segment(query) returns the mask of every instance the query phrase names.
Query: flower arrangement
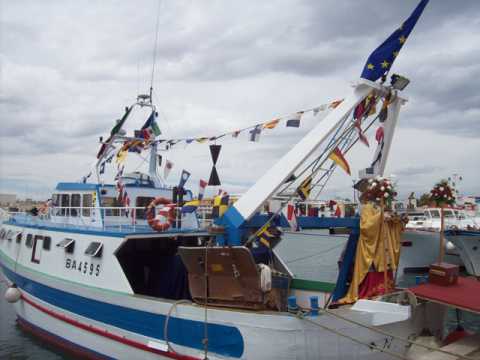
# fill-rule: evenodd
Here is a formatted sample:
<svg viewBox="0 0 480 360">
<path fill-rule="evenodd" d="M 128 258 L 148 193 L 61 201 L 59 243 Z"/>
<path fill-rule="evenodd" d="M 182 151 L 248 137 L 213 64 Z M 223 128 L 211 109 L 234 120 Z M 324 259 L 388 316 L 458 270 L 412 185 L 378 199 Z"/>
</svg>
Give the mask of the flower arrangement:
<svg viewBox="0 0 480 360">
<path fill-rule="evenodd" d="M 454 205 L 455 201 L 454 192 L 453 188 L 448 184 L 447 180 L 442 180 L 436 184 L 430 192 L 430 202 L 439 207 L 447 205 Z"/>
<path fill-rule="evenodd" d="M 362 195 L 362 200 L 372 202 L 377 204 L 381 204 L 382 202 L 387 205 L 388 208 L 390 208 L 393 201 L 397 195 L 392 183 L 389 179 L 379 176 L 368 180 L 367 188 Z"/>
</svg>

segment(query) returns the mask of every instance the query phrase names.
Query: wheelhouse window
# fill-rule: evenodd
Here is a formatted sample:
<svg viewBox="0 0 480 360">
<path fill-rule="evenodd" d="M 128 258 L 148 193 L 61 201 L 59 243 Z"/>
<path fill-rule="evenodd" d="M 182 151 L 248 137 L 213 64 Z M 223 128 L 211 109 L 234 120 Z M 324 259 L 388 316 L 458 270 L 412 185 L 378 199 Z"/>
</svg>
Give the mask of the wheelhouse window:
<svg viewBox="0 0 480 360">
<path fill-rule="evenodd" d="M 87 255 L 93 257 L 101 257 L 102 255 L 103 244 L 99 242 L 91 242 L 85 251 L 85 255 Z"/>
<path fill-rule="evenodd" d="M 39 235 L 35 235 L 33 245 L 32 255 L 31 258 L 31 262 L 38 264 L 40 264 L 43 245 L 43 240 L 44 240 L 43 236 Z"/>
<path fill-rule="evenodd" d="M 43 239 L 43 249 L 49 251 L 51 247 L 51 237 L 47 236 L 46 235 Z"/>
<path fill-rule="evenodd" d="M 430 211 L 432 218 L 440 218 L 440 214 L 439 210 L 430 210 Z"/>
<path fill-rule="evenodd" d="M 82 212 L 82 216 L 86 217 L 90 217 L 91 215 L 91 209 L 89 208 L 93 207 L 92 201 L 93 199 L 92 194 L 83 194 Z"/>
<path fill-rule="evenodd" d="M 145 208 L 151 203 L 154 198 L 152 197 L 137 197 L 136 200 L 136 207 L 140 207 Z M 146 219 L 146 210 L 144 209 L 136 209 L 136 218 L 139 219 Z"/>
<path fill-rule="evenodd" d="M 454 213 L 450 210 L 444 210 L 444 214 L 445 218 L 455 218 L 455 217 Z"/>
<path fill-rule="evenodd" d="M 60 204 L 61 208 L 60 215 L 63 216 L 69 216 L 69 210 L 68 212 L 70 205 L 70 195 L 68 194 L 61 194 L 60 198 L 61 202 Z"/>
<path fill-rule="evenodd" d="M 22 238 L 23 234 L 24 233 L 21 232 L 17 233 L 16 239 L 16 243 L 21 243 Z"/>
<path fill-rule="evenodd" d="M 72 217 L 76 217 L 79 216 L 79 209 L 81 205 L 81 195 L 79 194 L 72 194 L 71 197 L 71 215 Z"/>
<path fill-rule="evenodd" d="M 1 240 L 5 239 L 6 233 L 7 233 L 5 229 L 2 228 L 0 231 L 0 240 Z"/>
<path fill-rule="evenodd" d="M 103 207 L 112 208 L 120 208 L 118 209 L 106 209 L 105 212 L 105 216 L 120 216 L 120 211 L 123 206 L 118 200 L 116 197 L 103 197 L 102 200 L 102 205 Z"/>
<path fill-rule="evenodd" d="M 7 240 L 11 242 L 14 235 L 14 232 L 11 230 L 9 230 L 6 237 L 7 237 Z"/>
<path fill-rule="evenodd" d="M 33 235 L 31 234 L 27 234 L 25 245 L 30 248 L 33 246 Z"/>
<path fill-rule="evenodd" d="M 73 253 L 75 244 L 75 239 L 65 238 L 56 245 L 56 246 L 64 249 L 66 253 Z"/>
</svg>

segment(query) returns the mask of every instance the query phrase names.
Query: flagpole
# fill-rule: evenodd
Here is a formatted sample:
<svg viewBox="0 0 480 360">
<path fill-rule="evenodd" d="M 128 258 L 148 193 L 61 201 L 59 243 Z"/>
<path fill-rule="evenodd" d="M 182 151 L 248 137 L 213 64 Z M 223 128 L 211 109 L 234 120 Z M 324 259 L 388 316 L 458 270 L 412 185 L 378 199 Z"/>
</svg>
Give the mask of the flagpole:
<svg viewBox="0 0 480 360">
<path fill-rule="evenodd" d="M 384 276 L 384 293 L 386 294 L 388 290 L 388 279 L 387 258 L 387 247 L 386 238 L 384 235 L 383 226 L 384 228 L 384 199 L 381 199 L 380 204 L 380 218 L 379 235 L 380 239 L 382 242 L 383 260 Z"/>
<path fill-rule="evenodd" d="M 440 245 L 439 258 L 438 262 L 441 263 L 442 263 L 444 259 L 445 249 L 444 227 L 444 207 L 442 203 L 440 206 L 440 218 L 441 222 L 440 231 Z"/>
</svg>

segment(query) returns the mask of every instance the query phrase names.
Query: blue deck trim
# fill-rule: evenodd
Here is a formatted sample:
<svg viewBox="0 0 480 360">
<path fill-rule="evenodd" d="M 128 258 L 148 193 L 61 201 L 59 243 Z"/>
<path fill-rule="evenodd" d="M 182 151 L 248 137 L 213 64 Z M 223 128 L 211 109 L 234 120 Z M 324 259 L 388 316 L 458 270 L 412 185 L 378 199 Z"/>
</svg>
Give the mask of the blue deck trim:
<svg viewBox="0 0 480 360">
<path fill-rule="evenodd" d="M 62 182 L 61 182 L 56 185 L 56 190 L 65 191 L 96 191 L 98 190 L 100 186 L 99 184 L 87 183 Z"/>
<path fill-rule="evenodd" d="M 339 227 L 351 228 L 352 229 L 359 228 L 360 224 L 360 217 L 342 218 L 321 217 L 305 216 L 298 216 L 297 219 L 298 225 L 303 229 L 325 229 Z"/>
<path fill-rule="evenodd" d="M 47 286 L 15 273 L 0 262 L 0 266 L 9 280 L 16 283 L 18 287 L 39 299 L 54 306 L 84 317 L 148 337 L 160 340 L 164 340 L 163 332 L 166 316 L 99 301 L 77 295 Z M 232 326 L 208 323 L 209 341 L 209 350 L 220 355 L 240 358 L 244 351 L 244 343 L 242 335 L 237 327 Z M 182 346 L 203 350 L 204 322 L 171 317 L 169 321 L 168 340 Z"/>
<path fill-rule="evenodd" d="M 153 230 L 148 226 L 136 225 L 135 227 L 132 225 L 112 226 L 108 226 L 104 229 L 85 226 L 66 225 L 66 226 L 57 225 L 50 222 L 47 226 L 47 222 L 39 223 L 32 223 L 20 221 L 13 218 L 3 223 L 4 224 L 17 226 L 25 228 L 38 229 L 57 232 L 63 232 L 79 234 L 83 234 L 122 238 L 128 235 L 145 235 L 160 234 L 160 233 Z M 180 234 L 207 233 L 199 229 L 172 229 L 161 234 L 169 234 L 176 235 Z"/>
</svg>

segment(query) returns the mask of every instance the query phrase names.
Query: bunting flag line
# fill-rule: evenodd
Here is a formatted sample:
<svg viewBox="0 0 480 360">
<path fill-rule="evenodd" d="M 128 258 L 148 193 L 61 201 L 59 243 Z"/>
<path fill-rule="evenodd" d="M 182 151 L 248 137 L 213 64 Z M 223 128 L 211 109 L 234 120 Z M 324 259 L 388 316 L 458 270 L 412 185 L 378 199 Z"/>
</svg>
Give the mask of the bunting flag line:
<svg viewBox="0 0 480 360">
<path fill-rule="evenodd" d="M 346 160 L 338 147 L 337 147 L 330 153 L 329 158 L 333 161 L 345 171 L 349 175 L 351 175 L 350 168 L 348 163 Z"/>
<path fill-rule="evenodd" d="M 221 185 L 221 184 L 216 168 L 216 166 L 221 148 L 221 145 L 210 145 L 210 151 L 213 163 L 211 172 L 210 177 L 208 183 L 208 185 L 213 186 L 217 186 Z"/>
<path fill-rule="evenodd" d="M 312 187 L 313 174 L 310 174 L 299 186 L 296 191 L 300 198 L 304 201 L 309 197 Z"/>
<path fill-rule="evenodd" d="M 205 190 L 208 184 L 208 182 L 201 179 L 200 179 L 199 183 L 198 200 L 202 200 L 204 196 Z"/>
<path fill-rule="evenodd" d="M 186 170 L 182 170 L 182 171 L 178 187 L 180 188 L 184 188 L 184 186 L 188 180 L 191 174 L 187 171 Z"/>
<path fill-rule="evenodd" d="M 165 164 L 164 171 L 164 179 L 167 179 L 169 174 L 172 169 L 174 165 L 174 163 L 168 160 L 167 159 Z"/>
<path fill-rule="evenodd" d="M 373 81 L 377 80 L 388 73 L 393 63 L 422 13 L 429 0 L 422 0 L 415 9 L 406 21 L 396 30 L 378 47 L 374 50 L 368 58 L 360 77 Z"/>
<path fill-rule="evenodd" d="M 297 112 L 294 116 L 287 120 L 286 125 L 286 127 L 300 127 L 300 121 L 303 114 L 303 111 L 299 111 L 301 112 Z"/>
<path fill-rule="evenodd" d="M 157 143 L 166 142 L 169 148 L 178 143 L 183 142 L 188 145 L 194 142 L 202 144 L 208 142 L 216 141 L 230 134 L 232 138 L 238 138 L 241 133 L 249 131 L 249 141 L 258 141 L 262 129 L 274 129 L 282 121 L 287 121 L 292 120 L 287 127 L 297 127 L 298 121 L 306 112 L 311 112 L 315 115 L 322 111 L 336 108 L 344 99 L 340 99 L 309 109 L 299 111 L 291 115 L 279 117 L 269 121 L 245 128 L 225 133 L 215 136 L 205 136 L 192 138 L 166 139 L 156 140 Z"/>
</svg>

